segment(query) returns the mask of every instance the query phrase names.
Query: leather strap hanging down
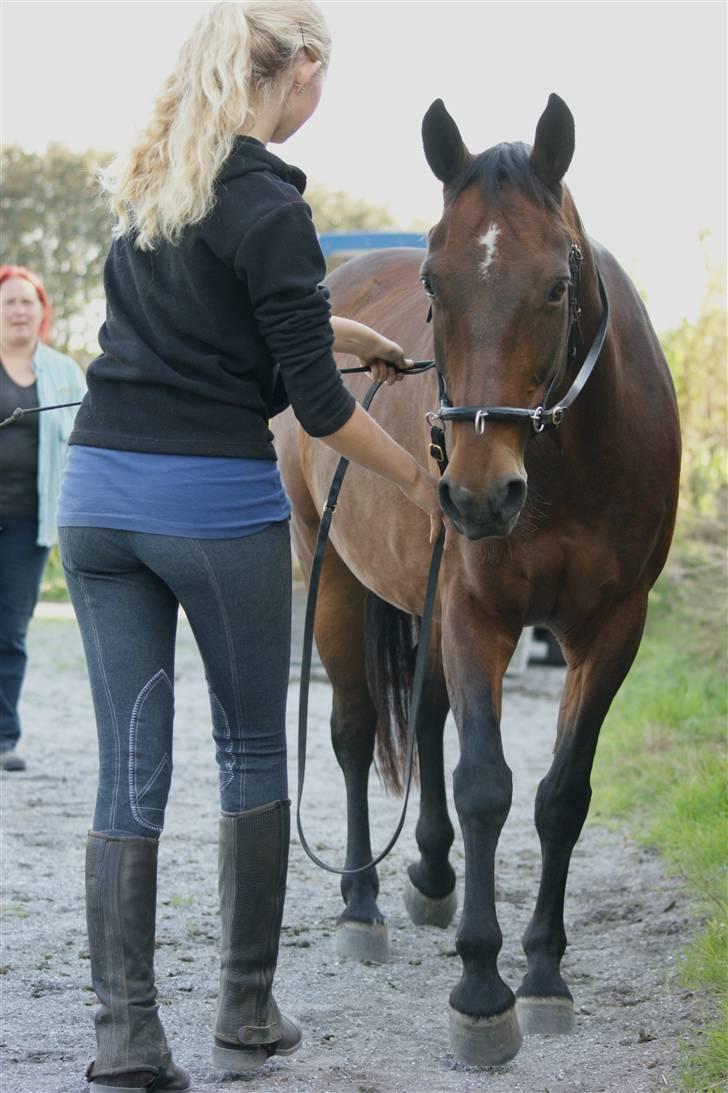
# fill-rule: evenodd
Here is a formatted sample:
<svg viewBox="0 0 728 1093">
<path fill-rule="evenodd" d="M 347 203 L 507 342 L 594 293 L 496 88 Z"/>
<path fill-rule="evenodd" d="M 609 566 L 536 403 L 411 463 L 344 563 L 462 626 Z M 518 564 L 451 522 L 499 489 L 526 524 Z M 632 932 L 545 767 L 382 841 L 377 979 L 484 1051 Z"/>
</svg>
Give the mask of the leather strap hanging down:
<svg viewBox="0 0 728 1093">
<path fill-rule="evenodd" d="M 394 846 L 403 828 L 410 794 L 417 723 L 421 698 L 424 688 L 432 618 L 440 566 L 444 547 L 445 527 L 441 528 L 432 555 L 421 622 L 406 737 L 404 782 L 405 786 L 404 799 L 400 817 L 394 833 L 382 852 L 362 866 L 350 869 L 332 866 L 325 862 L 311 849 L 303 830 L 301 813 L 305 774 L 307 740 L 308 706 L 315 612 L 322 565 L 330 528 L 338 497 L 349 463 L 346 458 L 341 458 L 334 476 L 323 512 L 311 569 L 304 628 L 299 704 L 298 751 L 297 830 L 302 847 L 312 861 L 327 872 L 339 875 L 352 875 L 364 872 L 376 866 L 386 857 Z M 367 411 L 382 383 L 373 382 L 361 405 Z M 434 362 L 416 362 L 432 368 Z M 446 464 L 441 463 L 440 467 L 443 474 Z M 363 371 L 366 369 L 353 369 L 347 371 Z M 419 371 L 428 370 L 423 366 Z"/>
</svg>

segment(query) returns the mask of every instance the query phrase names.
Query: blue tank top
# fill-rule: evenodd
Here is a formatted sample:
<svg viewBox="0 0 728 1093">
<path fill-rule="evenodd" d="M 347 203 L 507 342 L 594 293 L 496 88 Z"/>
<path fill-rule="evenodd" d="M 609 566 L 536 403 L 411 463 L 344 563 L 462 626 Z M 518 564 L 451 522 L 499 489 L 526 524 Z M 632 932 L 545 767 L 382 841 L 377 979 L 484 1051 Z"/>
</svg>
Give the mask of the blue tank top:
<svg viewBox="0 0 728 1093">
<path fill-rule="evenodd" d="M 60 528 L 73 526 L 109 528 L 190 538 L 213 539 L 238 538 L 256 533 L 272 523 L 289 519 L 291 507 L 280 477 L 277 463 L 271 460 L 136 452 L 72 445 L 69 451 L 58 504 L 57 523 Z"/>
</svg>

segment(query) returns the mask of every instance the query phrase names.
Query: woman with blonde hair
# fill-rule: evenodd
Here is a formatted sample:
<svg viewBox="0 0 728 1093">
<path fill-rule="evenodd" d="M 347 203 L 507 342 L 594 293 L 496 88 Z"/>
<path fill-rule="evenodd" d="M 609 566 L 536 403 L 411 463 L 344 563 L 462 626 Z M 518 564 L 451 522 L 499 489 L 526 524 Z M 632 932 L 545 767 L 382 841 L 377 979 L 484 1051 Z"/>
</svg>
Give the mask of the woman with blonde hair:
<svg viewBox="0 0 728 1093">
<path fill-rule="evenodd" d="M 267 144 L 283 142 L 311 117 L 319 101 L 330 53 L 329 33 L 317 5 L 299 0 L 222 3 L 210 9 L 191 36 L 154 107 L 149 125 L 127 157 L 113 164 L 105 179 L 118 220 L 105 269 L 107 319 L 100 332 L 101 355 L 88 369 L 89 392 L 78 414 L 59 511 L 63 563 L 84 639 L 99 738 L 99 782 L 94 823 L 87 842 L 86 892 L 92 978 L 100 1004 L 96 1015 L 97 1055 L 87 1074 L 93 1088 L 182 1090 L 189 1087 L 188 1075 L 173 1063 L 158 1015 L 153 970 L 157 853 L 171 777 L 175 627 L 181 603 L 205 662 L 220 783 L 219 879 L 222 935 L 220 987 L 213 1047 L 213 1064 L 241 1074 L 300 1047 L 301 1030 L 279 1011 L 272 993 L 285 891 L 289 836 L 285 733 L 291 610 L 289 507 L 279 476 L 267 420 L 290 403 L 303 428 L 339 452 L 397 483 L 407 497 L 440 522 L 434 480 L 357 406 L 336 371 L 332 350 L 356 353 L 380 379 L 406 364 L 401 348 L 364 326 L 330 316 L 323 259 L 303 192 L 306 176 L 268 151 Z"/>
</svg>

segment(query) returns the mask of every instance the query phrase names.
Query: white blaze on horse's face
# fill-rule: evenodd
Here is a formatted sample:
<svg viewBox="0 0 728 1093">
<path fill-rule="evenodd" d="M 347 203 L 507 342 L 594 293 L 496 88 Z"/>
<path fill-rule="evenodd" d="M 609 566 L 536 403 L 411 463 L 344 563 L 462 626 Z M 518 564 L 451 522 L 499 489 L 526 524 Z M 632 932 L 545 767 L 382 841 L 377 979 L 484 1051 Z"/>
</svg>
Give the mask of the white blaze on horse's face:
<svg viewBox="0 0 728 1093">
<path fill-rule="evenodd" d="M 479 268 L 482 278 L 487 278 L 488 272 L 495 259 L 497 250 L 496 247 L 497 241 L 500 234 L 500 229 L 494 220 L 490 224 L 486 233 L 479 238 L 479 242 L 485 249 L 485 257 L 481 260 Z"/>
</svg>

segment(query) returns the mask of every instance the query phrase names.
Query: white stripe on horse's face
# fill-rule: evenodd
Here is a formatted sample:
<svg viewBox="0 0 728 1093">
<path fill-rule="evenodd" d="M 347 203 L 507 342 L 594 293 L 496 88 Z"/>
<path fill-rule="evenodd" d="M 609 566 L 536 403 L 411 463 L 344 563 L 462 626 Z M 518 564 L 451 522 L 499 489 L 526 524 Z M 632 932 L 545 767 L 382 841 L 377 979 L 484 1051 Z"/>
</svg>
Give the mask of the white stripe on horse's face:
<svg viewBox="0 0 728 1093">
<path fill-rule="evenodd" d="M 487 277 L 489 269 L 495 259 L 496 253 L 496 246 L 497 240 L 500 234 L 500 229 L 495 222 L 491 222 L 487 231 L 484 235 L 480 237 L 479 242 L 485 249 L 485 255 L 480 264 L 479 270 L 482 277 Z"/>
</svg>

